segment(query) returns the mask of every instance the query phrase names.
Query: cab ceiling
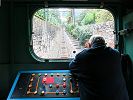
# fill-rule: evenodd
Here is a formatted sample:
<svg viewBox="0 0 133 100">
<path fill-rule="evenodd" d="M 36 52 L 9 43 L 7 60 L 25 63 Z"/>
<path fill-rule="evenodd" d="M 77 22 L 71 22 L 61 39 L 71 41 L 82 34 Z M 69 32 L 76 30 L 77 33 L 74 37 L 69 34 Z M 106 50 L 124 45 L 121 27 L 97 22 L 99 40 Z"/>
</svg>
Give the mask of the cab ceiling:
<svg viewBox="0 0 133 100">
<path fill-rule="evenodd" d="M 56 2 L 54 3 L 59 2 L 65 2 L 69 1 L 70 2 L 82 2 L 95 3 L 103 2 L 108 3 L 128 3 L 133 1 L 131 0 L 3 0 L 1 1 L 6 1 L 19 2 L 39 2 L 41 1 L 46 2 L 44 1 L 51 2 Z"/>
<path fill-rule="evenodd" d="M 97 6 L 98 4 L 98 6 L 102 4 L 107 5 L 105 4 L 109 5 L 107 4 L 112 5 L 116 5 L 114 4 L 118 5 L 125 6 L 129 8 L 133 8 L 133 0 L 3 0 L 1 1 L 7 2 L 20 3 L 18 4 L 22 3 L 26 4 L 25 3 L 29 4 L 28 3 L 32 4 L 30 3 L 35 4 L 45 4 L 47 3 L 50 7 L 50 5 L 54 6 L 53 5 L 57 7 L 60 6 L 66 7 L 64 6 L 68 7 L 66 6 L 73 6 L 71 7 L 76 6 L 74 7 L 80 6 L 78 5 L 89 7 L 87 6 L 93 7 Z"/>
</svg>

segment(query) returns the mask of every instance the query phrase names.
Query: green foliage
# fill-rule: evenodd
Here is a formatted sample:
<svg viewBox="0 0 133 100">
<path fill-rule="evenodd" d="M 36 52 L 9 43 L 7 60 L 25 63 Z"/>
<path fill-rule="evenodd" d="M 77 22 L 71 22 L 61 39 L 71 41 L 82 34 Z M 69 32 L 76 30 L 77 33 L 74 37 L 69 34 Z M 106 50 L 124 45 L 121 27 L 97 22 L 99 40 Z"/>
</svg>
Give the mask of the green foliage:
<svg viewBox="0 0 133 100">
<path fill-rule="evenodd" d="M 113 21 L 114 20 L 112 14 L 107 10 L 98 10 L 98 12 L 97 10 L 95 14 L 96 16 L 95 20 L 96 22 L 97 23 L 101 23 L 109 21 Z"/>
<path fill-rule="evenodd" d="M 85 11 L 81 12 L 81 14 L 77 17 L 77 21 L 80 22 L 83 20 L 86 15 L 86 11 Z"/>
<path fill-rule="evenodd" d="M 42 9 L 38 10 L 35 14 L 35 16 L 41 18 L 39 19 L 45 20 L 45 13 L 44 9 Z"/>
<path fill-rule="evenodd" d="M 83 45 L 85 40 L 88 39 L 90 38 L 88 37 L 90 37 L 92 33 L 88 26 L 86 25 L 82 26 L 81 26 L 77 29 L 79 29 L 79 33 L 81 34 L 78 34 L 78 39 L 81 45 Z"/>
<path fill-rule="evenodd" d="M 90 37 L 92 33 L 91 32 L 88 26 L 77 26 L 79 25 L 75 26 L 71 23 L 72 24 L 69 24 L 66 28 L 69 34 L 71 34 L 73 37 L 74 38 L 78 40 L 79 40 L 80 44 L 83 45 L 84 41 Z"/>
<path fill-rule="evenodd" d="M 81 22 L 83 25 L 91 24 L 95 22 L 95 13 L 91 12 L 87 12 L 85 16 Z"/>
<path fill-rule="evenodd" d="M 66 25 L 68 33 L 70 33 L 75 39 L 79 40 L 81 45 L 83 45 L 84 41 L 90 37 L 92 33 L 91 31 L 93 31 L 89 29 L 89 25 L 93 24 L 102 23 L 109 21 L 113 21 L 113 17 L 111 13 L 107 10 L 101 9 L 89 9 L 85 10 L 81 11 L 82 12 L 78 15 L 80 16 L 76 16 L 75 23 L 75 24 L 74 26 L 71 21 L 71 24 L 68 24 Z"/>
<path fill-rule="evenodd" d="M 89 10 L 90 9 L 86 10 L 83 10 L 85 11 L 81 12 L 79 16 L 76 20 L 79 25 L 85 25 L 92 24 L 101 23 L 109 21 L 113 21 L 114 20 L 112 15 L 108 10 L 100 9 L 93 9 Z"/>
<path fill-rule="evenodd" d="M 67 24 L 66 29 L 68 32 L 69 33 L 72 35 L 72 31 L 74 28 L 74 24 L 70 23 L 71 24 Z"/>
<path fill-rule="evenodd" d="M 59 17 L 59 12 L 55 9 L 42 9 L 38 10 L 35 14 L 35 16 L 43 20 L 45 20 L 52 24 L 57 25 L 59 25 L 61 21 Z"/>
<path fill-rule="evenodd" d="M 61 21 L 59 14 L 59 12 L 55 9 L 46 9 L 47 17 L 47 21 L 52 24 L 57 25 L 59 25 Z"/>
<path fill-rule="evenodd" d="M 76 28 L 75 26 L 71 33 L 72 36 L 76 39 L 78 39 L 81 32 L 80 28 L 77 26 Z"/>
</svg>

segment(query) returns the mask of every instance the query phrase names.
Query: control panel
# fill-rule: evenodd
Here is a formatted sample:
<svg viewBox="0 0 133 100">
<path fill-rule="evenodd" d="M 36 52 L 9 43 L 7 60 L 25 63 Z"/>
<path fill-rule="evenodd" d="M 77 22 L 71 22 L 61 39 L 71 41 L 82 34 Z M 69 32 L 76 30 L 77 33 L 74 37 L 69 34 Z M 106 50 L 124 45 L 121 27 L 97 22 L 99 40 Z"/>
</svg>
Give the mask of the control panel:
<svg viewBox="0 0 133 100">
<path fill-rule="evenodd" d="M 49 99 L 55 99 L 56 97 L 56 100 L 73 99 L 79 100 L 79 95 L 78 80 L 74 79 L 71 74 L 69 70 L 45 70 L 43 71 L 23 71 L 19 72 L 13 85 L 7 100 L 22 100 L 26 99 L 30 100 L 33 99 L 37 100 L 44 99 L 42 100 Z"/>
</svg>

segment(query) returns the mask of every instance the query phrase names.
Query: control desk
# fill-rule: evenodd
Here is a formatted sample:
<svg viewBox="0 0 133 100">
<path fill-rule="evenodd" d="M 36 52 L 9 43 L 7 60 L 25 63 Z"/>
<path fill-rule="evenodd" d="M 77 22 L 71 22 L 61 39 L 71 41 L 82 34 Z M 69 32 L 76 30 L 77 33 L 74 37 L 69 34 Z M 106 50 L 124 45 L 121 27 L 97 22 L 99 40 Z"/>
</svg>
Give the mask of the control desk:
<svg viewBox="0 0 133 100">
<path fill-rule="evenodd" d="M 12 87 L 8 97 L 7 100 L 50 100 L 80 100 L 79 97 L 79 93 L 78 84 L 77 80 L 73 79 L 71 74 L 69 70 L 41 70 L 39 71 L 20 71 L 17 76 Z"/>
</svg>

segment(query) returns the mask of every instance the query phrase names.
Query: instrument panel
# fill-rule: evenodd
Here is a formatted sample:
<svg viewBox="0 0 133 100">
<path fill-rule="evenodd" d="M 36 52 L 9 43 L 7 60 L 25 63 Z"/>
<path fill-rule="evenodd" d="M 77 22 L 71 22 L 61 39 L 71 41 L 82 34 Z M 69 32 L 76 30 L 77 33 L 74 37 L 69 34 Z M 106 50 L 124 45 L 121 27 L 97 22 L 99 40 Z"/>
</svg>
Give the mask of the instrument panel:
<svg viewBox="0 0 133 100">
<path fill-rule="evenodd" d="M 69 70 L 42 70 L 38 71 L 20 71 L 17 76 L 15 80 L 11 90 L 7 99 L 8 100 L 23 100 L 27 99 L 29 100 L 33 99 L 38 100 L 42 99 L 45 100 L 52 99 L 61 100 L 67 99 L 67 100 L 71 99 L 75 100 L 73 99 L 79 100 L 79 96 L 78 80 L 77 80 L 73 78 L 72 79 L 72 75 Z"/>
</svg>

